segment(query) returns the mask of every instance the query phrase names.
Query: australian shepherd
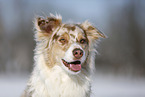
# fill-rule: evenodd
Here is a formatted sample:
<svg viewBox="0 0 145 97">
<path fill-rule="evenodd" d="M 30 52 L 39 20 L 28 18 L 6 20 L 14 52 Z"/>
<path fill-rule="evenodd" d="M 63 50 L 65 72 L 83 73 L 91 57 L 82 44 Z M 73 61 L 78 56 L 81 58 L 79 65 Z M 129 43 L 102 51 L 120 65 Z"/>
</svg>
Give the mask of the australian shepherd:
<svg viewBox="0 0 145 97">
<path fill-rule="evenodd" d="M 75 24 L 71 23 L 62 23 L 62 19 L 60 15 L 51 15 L 50 17 L 42 18 L 44 17 L 39 17 L 35 18 L 34 24 L 36 29 L 35 34 L 36 46 L 34 60 L 35 60 L 34 69 L 30 78 L 27 84 L 27 87 L 22 97 L 90 97 L 91 90 L 90 77 L 90 76 L 94 63 L 96 44 L 97 40 L 100 38 L 105 38 L 104 34 L 102 33 L 97 29 L 90 23 L 87 21 L 80 23 Z"/>
</svg>

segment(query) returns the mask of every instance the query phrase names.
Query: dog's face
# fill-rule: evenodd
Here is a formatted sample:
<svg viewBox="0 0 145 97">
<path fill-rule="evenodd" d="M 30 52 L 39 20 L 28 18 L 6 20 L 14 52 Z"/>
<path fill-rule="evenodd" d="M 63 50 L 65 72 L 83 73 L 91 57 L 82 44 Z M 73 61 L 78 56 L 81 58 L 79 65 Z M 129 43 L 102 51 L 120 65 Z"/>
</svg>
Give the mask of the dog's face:
<svg viewBox="0 0 145 97">
<path fill-rule="evenodd" d="M 65 24 L 61 23 L 61 18 L 51 17 L 46 19 L 38 18 L 37 17 L 35 24 L 37 31 L 37 39 L 40 41 L 47 41 L 47 45 L 48 51 L 48 55 L 49 61 L 52 61 L 52 63 L 57 63 L 66 71 L 72 74 L 76 74 L 80 72 L 82 67 L 82 65 L 86 65 L 84 64 L 88 57 L 92 41 L 97 39 L 100 37 L 106 37 L 101 33 L 89 23 L 87 22 L 80 24 Z M 51 65 L 50 63 L 49 65 Z"/>
<path fill-rule="evenodd" d="M 77 73 L 81 71 L 81 67 L 82 67 L 81 65 L 83 64 L 87 57 L 89 49 L 88 51 L 88 49 L 89 45 L 88 47 L 88 39 L 85 32 L 78 26 L 76 25 L 75 25 L 66 24 L 62 25 L 58 32 L 53 36 L 53 38 L 52 53 L 53 51 L 56 59 L 57 57 L 57 62 L 60 62 L 62 66 L 62 68 L 63 68 L 69 72 L 72 73 Z"/>
</svg>

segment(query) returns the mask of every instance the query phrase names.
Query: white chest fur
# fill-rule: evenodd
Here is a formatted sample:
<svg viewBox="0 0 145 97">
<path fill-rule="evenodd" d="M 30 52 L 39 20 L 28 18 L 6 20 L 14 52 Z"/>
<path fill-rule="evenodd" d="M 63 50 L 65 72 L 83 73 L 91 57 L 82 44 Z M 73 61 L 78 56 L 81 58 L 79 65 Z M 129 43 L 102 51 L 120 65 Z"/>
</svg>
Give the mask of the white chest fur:
<svg viewBox="0 0 145 97">
<path fill-rule="evenodd" d="M 29 90 L 29 91 L 33 91 L 32 96 L 33 97 L 89 97 L 90 91 L 90 85 L 89 78 L 85 75 L 82 73 L 80 73 L 76 75 L 70 75 L 65 72 L 60 66 L 56 65 L 52 68 L 54 69 L 47 70 L 49 69 L 46 67 L 44 68 L 43 62 L 41 62 L 41 67 L 39 67 L 39 70 L 37 67 L 35 68 L 32 76 L 30 82 L 31 86 Z"/>
</svg>

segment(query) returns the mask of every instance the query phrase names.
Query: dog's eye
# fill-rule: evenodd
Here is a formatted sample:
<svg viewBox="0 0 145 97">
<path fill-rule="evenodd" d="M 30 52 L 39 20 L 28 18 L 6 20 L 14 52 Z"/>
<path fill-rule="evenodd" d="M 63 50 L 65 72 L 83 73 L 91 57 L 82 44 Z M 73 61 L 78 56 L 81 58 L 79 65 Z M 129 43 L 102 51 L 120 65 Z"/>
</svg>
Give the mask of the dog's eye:
<svg viewBox="0 0 145 97">
<path fill-rule="evenodd" d="M 80 42 L 82 44 L 86 43 L 86 39 L 81 39 Z"/>
<path fill-rule="evenodd" d="M 58 40 L 60 41 L 59 42 L 63 43 L 62 44 L 66 43 L 66 39 L 62 38 Z"/>
</svg>

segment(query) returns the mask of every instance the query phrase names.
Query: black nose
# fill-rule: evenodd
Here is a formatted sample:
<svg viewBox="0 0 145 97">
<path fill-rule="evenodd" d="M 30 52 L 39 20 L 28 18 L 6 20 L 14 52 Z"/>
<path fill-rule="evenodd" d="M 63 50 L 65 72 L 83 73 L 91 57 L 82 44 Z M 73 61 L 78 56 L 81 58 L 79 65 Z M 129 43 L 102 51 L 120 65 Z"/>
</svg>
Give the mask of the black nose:
<svg viewBox="0 0 145 97">
<path fill-rule="evenodd" d="M 73 54 L 75 58 L 80 59 L 83 55 L 83 51 L 81 49 L 77 48 L 73 50 Z"/>
</svg>

